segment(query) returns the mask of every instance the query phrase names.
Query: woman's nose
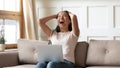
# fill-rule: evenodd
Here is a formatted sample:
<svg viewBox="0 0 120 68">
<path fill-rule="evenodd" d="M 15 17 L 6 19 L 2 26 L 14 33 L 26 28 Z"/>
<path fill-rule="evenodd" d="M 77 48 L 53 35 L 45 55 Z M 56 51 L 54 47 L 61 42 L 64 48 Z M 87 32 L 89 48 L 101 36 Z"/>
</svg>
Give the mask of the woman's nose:
<svg viewBox="0 0 120 68">
<path fill-rule="evenodd" d="M 63 19 L 63 16 L 61 16 L 60 19 Z"/>
</svg>

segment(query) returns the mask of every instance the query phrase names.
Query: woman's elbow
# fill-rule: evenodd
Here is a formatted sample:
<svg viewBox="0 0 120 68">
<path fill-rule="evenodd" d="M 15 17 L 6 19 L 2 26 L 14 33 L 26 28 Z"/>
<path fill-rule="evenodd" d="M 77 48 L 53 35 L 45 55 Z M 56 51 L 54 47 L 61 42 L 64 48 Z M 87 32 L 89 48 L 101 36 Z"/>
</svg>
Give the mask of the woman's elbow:
<svg viewBox="0 0 120 68">
<path fill-rule="evenodd" d="M 76 31 L 76 35 L 79 36 L 80 34 L 80 30 L 79 29 Z"/>
<path fill-rule="evenodd" d="M 42 19 L 39 19 L 39 25 L 42 25 L 43 21 Z"/>
</svg>

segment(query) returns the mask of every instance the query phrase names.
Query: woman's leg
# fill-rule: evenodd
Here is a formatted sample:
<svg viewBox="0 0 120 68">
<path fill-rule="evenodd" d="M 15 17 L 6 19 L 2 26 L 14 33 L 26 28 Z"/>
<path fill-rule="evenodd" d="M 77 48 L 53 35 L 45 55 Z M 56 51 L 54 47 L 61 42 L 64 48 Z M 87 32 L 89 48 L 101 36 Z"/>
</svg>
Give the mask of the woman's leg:
<svg viewBox="0 0 120 68">
<path fill-rule="evenodd" d="M 35 68 L 46 68 L 47 67 L 47 63 L 49 62 L 44 61 L 40 61 L 36 64 Z"/>
<path fill-rule="evenodd" d="M 74 64 L 73 63 L 66 60 L 62 61 L 64 62 L 56 61 L 52 61 L 48 63 L 47 68 L 74 68 Z"/>
<path fill-rule="evenodd" d="M 69 68 L 75 68 L 75 64 L 67 60 L 64 60 L 64 61 L 67 65 Z"/>
</svg>

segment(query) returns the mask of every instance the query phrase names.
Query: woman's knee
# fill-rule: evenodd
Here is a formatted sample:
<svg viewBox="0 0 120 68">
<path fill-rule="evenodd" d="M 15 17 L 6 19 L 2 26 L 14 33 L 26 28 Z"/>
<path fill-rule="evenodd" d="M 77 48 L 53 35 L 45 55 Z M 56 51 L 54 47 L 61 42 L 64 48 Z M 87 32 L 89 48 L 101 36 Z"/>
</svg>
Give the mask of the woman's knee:
<svg viewBox="0 0 120 68">
<path fill-rule="evenodd" d="M 61 62 L 57 61 L 52 61 L 48 63 L 47 68 L 61 68 Z"/>
<path fill-rule="evenodd" d="M 36 68 L 46 68 L 47 64 L 47 62 L 38 62 L 35 67 Z"/>
<path fill-rule="evenodd" d="M 56 61 L 52 61 L 47 64 L 47 68 L 74 68 L 74 64 L 66 62 Z"/>
</svg>

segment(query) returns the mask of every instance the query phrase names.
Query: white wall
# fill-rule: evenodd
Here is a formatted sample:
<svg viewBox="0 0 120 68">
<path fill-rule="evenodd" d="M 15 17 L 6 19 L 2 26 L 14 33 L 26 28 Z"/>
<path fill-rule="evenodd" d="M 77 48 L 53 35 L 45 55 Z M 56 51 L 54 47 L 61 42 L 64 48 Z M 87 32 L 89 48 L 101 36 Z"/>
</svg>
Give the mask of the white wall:
<svg viewBox="0 0 120 68">
<path fill-rule="evenodd" d="M 114 1 L 110 0 L 37 0 L 36 3 L 37 3 L 36 7 L 37 5 L 36 11 L 37 9 L 37 17 L 38 19 L 42 17 L 57 13 L 62 10 L 68 10 L 73 13 L 77 15 L 79 24 L 79 28 L 81 33 L 80 34 L 79 40 L 77 41 L 89 41 L 90 39 L 107 40 L 120 40 L 120 18 L 119 20 L 120 16 L 120 0 L 112 0 Z M 57 22 L 54 20 L 49 22 L 50 26 L 50 28 L 54 29 L 55 28 L 57 23 L 51 23 L 53 22 Z M 40 39 L 45 40 L 46 38 L 42 31 L 40 29 L 39 31 Z"/>
</svg>

